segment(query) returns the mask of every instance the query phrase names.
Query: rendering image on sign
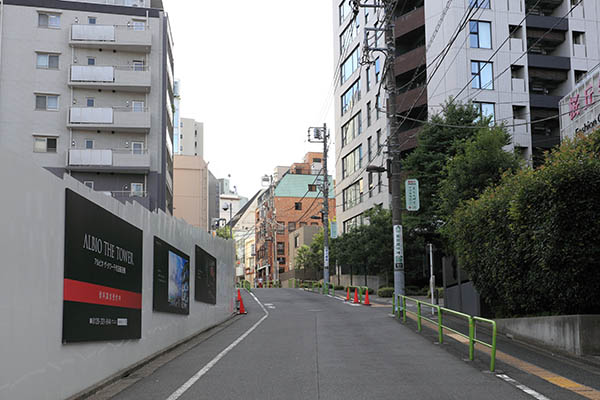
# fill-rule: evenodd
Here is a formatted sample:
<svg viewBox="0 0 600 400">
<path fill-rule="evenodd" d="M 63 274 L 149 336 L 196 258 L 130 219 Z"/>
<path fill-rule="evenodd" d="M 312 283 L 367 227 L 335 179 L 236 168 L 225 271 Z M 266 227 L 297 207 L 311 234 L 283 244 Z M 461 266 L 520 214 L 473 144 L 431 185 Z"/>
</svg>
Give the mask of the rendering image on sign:
<svg viewBox="0 0 600 400">
<path fill-rule="evenodd" d="M 190 297 L 189 288 L 190 269 L 188 256 L 155 236 L 154 241 L 154 271 L 153 294 L 153 310 L 181 314 L 189 315 L 189 301 Z"/>
<path fill-rule="evenodd" d="M 195 248 L 195 296 L 195 300 L 198 301 L 210 304 L 216 304 L 216 299 L 217 291 L 216 284 L 217 272 L 216 268 L 217 264 L 216 259 L 197 245 Z"/>
<path fill-rule="evenodd" d="M 134 339 L 141 339 L 142 297 L 142 260 L 143 234 L 141 230 L 119 218 L 101 207 L 66 188 L 65 244 L 64 267 L 63 326 L 62 339 L 64 343 L 91 341 Z"/>
</svg>

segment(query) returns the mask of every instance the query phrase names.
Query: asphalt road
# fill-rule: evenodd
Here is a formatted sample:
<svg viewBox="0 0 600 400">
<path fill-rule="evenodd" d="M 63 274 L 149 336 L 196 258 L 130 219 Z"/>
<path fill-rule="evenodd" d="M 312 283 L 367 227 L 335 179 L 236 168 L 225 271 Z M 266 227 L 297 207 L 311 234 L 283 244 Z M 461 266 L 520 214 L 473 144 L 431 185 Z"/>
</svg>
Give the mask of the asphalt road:
<svg viewBox="0 0 600 400">
<path fill-rule="evenodd" d="M 379 399 L 532 399 L 528 395 L 490 373 L 483 371 L 479 364 L 467 362 L 431 341 L 426 335 L 415 334 L 413 327 L 403 325 L 388 316 L 389 309 L 349 305 L 337 299 L 295 289 L 260 289 L 253 291 L 269 313 L 266 319 L 264 310 L 248 294 L 244 294 L 244 301 L 249 313 L 121 392 L 114 399 L 140 399 L 173 400 L 173 392 L 182 400 L 223 399 Z M 202 376 L 183 390 L 182 386 L 200 370 Z M 234 347 L 229 346 L 252 328 L 256 327 Z M 228 352 L 215 363 L 210 361 L 228 348 Z"/>
</svg>

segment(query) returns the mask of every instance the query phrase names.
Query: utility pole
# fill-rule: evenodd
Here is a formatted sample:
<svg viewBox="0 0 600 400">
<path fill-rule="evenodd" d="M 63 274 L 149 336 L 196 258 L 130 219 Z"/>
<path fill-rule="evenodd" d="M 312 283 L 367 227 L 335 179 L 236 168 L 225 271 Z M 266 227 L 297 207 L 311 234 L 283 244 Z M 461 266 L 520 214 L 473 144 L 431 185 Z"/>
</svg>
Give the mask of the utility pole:
<svg viewBox="0 0 600 400">
<path fill-rule="evenodd" d="M 402 216 L 402 194 L 401 159 L 400 142 L 398 132 L 398 120 L 396 116 L 396 79 L 394 70 L 395 56 L 394 12 L 399 0 L 377 0 L 372 4 L 361 3 L 357 0 L 351 0 L 356 15 L 361 7 L 384 8 L 384 25 L 373 28 L 365 28 L 365 48 L 363 52 L 367 63 L 371 61 L 367 53 L 376 52 L 381 52 L 385 54 L 387 72 L 385 84 L 385 89 L 388 94 L 387 106 L 388 130 L 388 164 L 387 171 L 391 178 L 390 182 L 392 195 L 391 204 L 394 246 L 394 298 L 405 294 L 405 273 L 403 243 Z M 370 31 L 377 33 L 381 31 L 385 32 L 385 48 L 369 47 L 368 35 Z M 395 300 L 396 312 L 400 303 Z M 380 172 L 377 168 L 372 170 Z"/>
<path fill-rule="evenodd" d="M 313 127 L 309 128 L 308 141 L 312 143 L 323 143 L 324 148 L 323 151 L 323 172 L 324 176 L 322 189 L 323 195 L 323 215 L 324 237 L 324 248 L 323 252 L 324 260 L 324 268 L 323 279 L 326 286 L 329 282 L 329 205 L 328 201 L 329 193 L 328 194 L 329 189 L 327 160 L 328 156 L 328 145 L 329 135 L 326 123 L 324 123 L 322 127 Z M 314 133 L 311 139 L 311 130 Z"/>
<path fill-rule="evenodd" d="M 393 13 L 398 0 L 384 0 L 386 26 L 385 35 L 387 51 L 386 63 L 388 64 L 386 82 L 386 89 L 388 96 L 387 114 L 388 118 L 389 156 L 391 159 L 390 166 L 392 198 L 392 219 L 394 234 L 394 295 L 396 300 L 399 295 L 405 295 L 405 272 L 403 242 L 402 215 L 402 204 L 401 193 L 402 189 L 401 164 L 401 157 L 400 142 L 398 132 L 398 121 L 396 115 L 396 81 L 394 65 L 395 59 L 395 46 L 394 23 Z M 396 308 L 399 302 L 395 300 Z"/>
</svg>

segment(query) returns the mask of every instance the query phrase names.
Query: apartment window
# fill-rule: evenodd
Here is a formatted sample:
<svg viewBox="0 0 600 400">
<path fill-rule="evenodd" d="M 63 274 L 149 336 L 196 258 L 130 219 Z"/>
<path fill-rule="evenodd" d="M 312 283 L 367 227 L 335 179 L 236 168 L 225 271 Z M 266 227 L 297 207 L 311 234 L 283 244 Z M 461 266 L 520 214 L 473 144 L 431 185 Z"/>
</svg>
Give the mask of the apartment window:
<svg viewBox="0 0 600 400">
<path fill-rule="evenodd" d="M 347 233 L 354 229 L 363 224 L 364 220 L 362 214 L 361 214 L 347 220 L 343 222 L 343 227 L 344 233 Z"/>
<path fill-rule="evenodd" d="M 34 152 L 39 153 L 56 153 L 57 149 L 57 139 L 49 137 L 34 137 Z"/>
<path fill-rule="evenodd" d="M 60 28 L 60 14 L 40 13 L 38 15 L 38 25 L 39 27 L 48 28 Z"/>
<path fill-rule="evenodd" d="M 87 64 L 88 66 L 92 66 L 96 65 L 96 58 L 94 57 L 87 57 Z"/>
<path fill-rule="evenodd" d="M 351 175 L 362 167 L 362 145 L 360 145 L 342 159 L 342 177 L 343 179 Z"/>
<path fill-rule="evenodd" d="M 59 54 L 37 53 L 36 67 L 40 69 L 59 69 Z"/>
<path fill-rule="evenodd" d="M 382 145 L 381 140 L 381 130 L 377 130 L 376 134 L 377 150 L 378 154 L 380 153 Z"/>
<path fill-rule="evenodd" d="M 278 221 L 276 222 L 277 234 L 284 234 L 285 232 L 285 223 Z"/>
<path fill-rule="evenodd" d="M 295 210 L 302 210 L 302 203 L 300 202 L 295 202 L 295 205 L 294 206 Z"/>
<path fill-rule="evenodd" d="M 378 193 L 381 193 L 382 191 L 382 173 L 378 173 Z"/>
<path fill-rule="evenodd" d="M 376 97 L 376 118 L 377 120 L 380 118 L 381 108 L 381 98 L 379 94 Z"/>
<path fill-rule="evenodd" d="M 380 58 L 377 58 L 375 61 L 375 79 L 376 83 L 379 83 L 380 79 L 381 67 L 380 62 Z"/>
<path fill-rule="evenodd" d="M 277 255 L 281 255 L 281 256 L 285 255 L 285 244 L 282 242 L 277 242 Z"/>
<path fill-rule="evenodd" d="M 368 137 L 367 140 L 367 145 L 368 157 L 368 161 L 370 161 L 373 159 L 372 154 L 372 137 Z"/>
<path fill-rule="evenodd" d="M 356 47 L 350 56 L 342 63 L 341 68 L 341 84 L 344 84 L 350 77 L 358 68 L 360 61 L 360 48 Z"/>
<path fill-rule="evenodd" d="M 137 72 L 144 71 L 145 69 L 145 64 L 143 60 L 133 60 L 132 64 L 133 66 L 133 70 Z"/>
<path fill-rule="evenodd" d="M 342 127 L 342 147 L 345 146 L 362 133 L 362 125 L 361 112 L 359 111 L 355 116 Z"/>
<path fill-rule="evenodd" d="M 374 183 L 373 177 L 373 173 L 371 172 L 369 172 L 368 177 L 368 187 L 369 197 L 370 199 L 373 195 Z"/>
<path fill-rule="evenodd" d="M 133 30 L 138 31 L 143 31 L 146 29 L 146 25 L 145 21 L 138 20 L 134 20 L 132 24 L 132 26 Z"/>
<path fill-rule="evenodd" d="M 360 78 L 341 96 L 341 114 L 342 116 L 352 108 L 355 102 L 360 100 Z"/>
<path fill-rule="evenodd" d="M 97 18 L 95 17 L 88 17 L 88 24 L 93 25 L 95 25 L 97 22 Z"/>
<path fill-rule="evenodd" d="M 296 230 L 296 223 L 294 222 L 288 222 L 288 232 L 292 232 Z"/>
<path fill-rule="evenodd" d="M 135 112 L 143 112 L 145 107 L 143 106 L 145 105 L 144 101 L 132 101 L 132 110 Z"/>
<path fill-rule="evenodd" d="M 344 189 L 342 194 L 343 200 L 343 207 L 344 211 L 348 210 L 361 203 L 362 203 L 363 187 L 363 179 L 361 179 Z"/>
<path fill-rule="evenodd" d="M 85 148 L 88 149 L 93 149 L 94 147 L 94 140 L 88 140 L 90 139 L 86 140 L 85 141 Z"/>
<path fill-rule="evenodd" d="M 470 29 L 470 48 L 481 48 L 490 49 L 492 48 L 491 39 L 491 23 L 482 21 L 470 21 L 469 25 Z"/>
<path fill-rule="evenodd" d="M 339 24 L 341 25 L 345 20 L 352 12 L 352 10 L 350 4 L 350 0 L 344 0 L 339 6 Z"/>
<path fill-rule="evenodd" d="M 94 182 L 92 181 L 84 181 L 83 184 L 89 188 L 93 190 L 94 188 Z"/>
<path fill-rule="evenodd" d="M 471 64 L 472 84 L 471 82 L 472 88 L 480 89 L 494 90 L 493 81 L 493 68 L 492 63 L 480 61 L 472 61 Z"/>
<path fill-rule="evenodd" d="M 58 110 L 58 95 L 36 95 L 36 101 L 35 106 L 36 110 L 47 110 L 54 111 Z"/>
<path fill-rule="evenodd" d="M 481 8 L 486 9 L 490 9 L 490 0 L 470 0 L 470 7 Z"/>
<path fill-rule="evenodd" d="M 370 72 L 370 67 L 367 67 L 366 70 L 366 88 L 367 92 L 370 91 L 371 87 Z"/>
<path fill-rule="evenodd" d="M 308 191 L 311 192 L 316 192 L 317 190 L 317 185 L 313 184 L 309 184 L 308 187 Z"/>
<path fill-rule="evenodd" d="M 340 36 L 340 54 L 343 56 L 358 34 L 360 24 L 358 18 L 355 17 L 353 21 L 348 25 Z"/>
<path fill-rule="evenodd" d="M 87 97 L 86 102 L 87 107 L 94 107 L 95 105 L 95 99 L 93 98 L 88 98 Z"/>
<path fill-rule="evenodd" d="M 495 107 L 494 103 L 478 102 L 474 102 L 473 104 L 475 108 L 479 111 L 479 118 L 484 118 L 491 117 L 491 119 L 490 123 L 493 124 L 495 120 Z"/>
<path fill-rule="evenodd" d="M 367 107 L 367 125 L 368 127 L 371 126 L 372 121 L 371 114 L 371 102 L 367 102 L 366 109 Z"/>
<path fill-rule="evenodd" d="M 144 184 L 142 183 L 131 183 L 131 195 L 134 196 L 143 196 L 144 194 Z"/>
<path fill-rule="evenodd" d="M 132 153 L 140 155 L 143 154 L 144 150 L 144 143 L 142 142 L 132 142 Z"/>
</svg>

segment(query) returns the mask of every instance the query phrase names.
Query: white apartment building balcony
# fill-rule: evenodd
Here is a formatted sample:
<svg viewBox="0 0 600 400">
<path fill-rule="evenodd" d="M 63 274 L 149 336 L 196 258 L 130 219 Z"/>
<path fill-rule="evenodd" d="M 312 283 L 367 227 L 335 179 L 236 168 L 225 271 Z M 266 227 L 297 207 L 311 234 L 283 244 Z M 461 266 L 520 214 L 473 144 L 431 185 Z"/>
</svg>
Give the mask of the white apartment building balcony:
<svg viewBox="0 0 600 400">
<path fill-rule="evenodd" d="M 106 66 L 72 65 L 70 69 L 69 86 L 77 88 L 100 89 L 117 89 L 123 91 L 149 93 L 151 88 L 151 75 L 149 67 L 141 65 L 117 66 Z"/>
<path fill-rule="evenodd" d="M 149 131 L 151 127 L 151 114 L 146 108 L 140 107 L 109 107 L 105 108 L 95 107 L 71 107 L 67 126 L 68 128 L 89 130 L 114 130 L 145 133 Z"/>
<path fill-rule="evenodd" d="M 150 156 L 147 150 L 137 148 L 135 149 L 69 149 L 67 164 L 69 169 L 73 171 L 95 171 L 109 172 L 132 173 L 149 172 L 151 164 Z"/>
<path fill-rule="evenodd" d="M 152 44 L 152 35 L 150 29 L 142 22 L 126 25 L 107 25 L 85 24 L 73 24 L 71 27 L 71 33 L 69 43 L 71 47 L 88 48 L 98 48 L 150 53 Z"/>
<path fill-rule="evenodd" d="M 514 118 L 512 122 L 513 124 L 511 128 L 512 132 L 512 142 L 515 147 L 530 147 L 531 143 L 531 135 L 528 129 L 527 119 L 518 119 Z"/>
</svg>

